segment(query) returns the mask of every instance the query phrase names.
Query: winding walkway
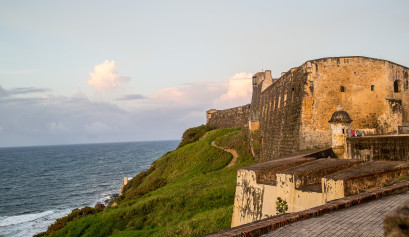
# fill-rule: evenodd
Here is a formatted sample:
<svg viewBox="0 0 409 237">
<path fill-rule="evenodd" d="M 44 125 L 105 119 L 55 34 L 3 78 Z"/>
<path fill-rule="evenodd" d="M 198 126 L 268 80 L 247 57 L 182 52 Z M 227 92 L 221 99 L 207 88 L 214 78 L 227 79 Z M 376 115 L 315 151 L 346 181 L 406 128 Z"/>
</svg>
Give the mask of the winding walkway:
<svg viewBox="0 0 409 237">
<path fill-rule="evenodd" d="M 231 149 L 217 146 L 215 143 L 214 139 L 211 143 L 212 146 L 230 153 L 233 157 L 229 164 L 226 167 L 226 168 L 234 166 L 238 157 L 238 154 L 236 150 L 235 149 Z"/>
</svg>

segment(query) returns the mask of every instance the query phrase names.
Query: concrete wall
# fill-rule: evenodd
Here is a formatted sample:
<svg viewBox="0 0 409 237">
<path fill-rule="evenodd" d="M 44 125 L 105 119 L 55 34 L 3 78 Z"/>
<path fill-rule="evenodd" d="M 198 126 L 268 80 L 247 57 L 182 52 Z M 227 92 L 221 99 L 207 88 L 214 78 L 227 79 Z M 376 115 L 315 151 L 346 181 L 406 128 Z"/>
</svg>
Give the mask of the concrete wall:
<svg viewBox="0 0 409 237">
<path fill-rule="evenodd" d="M 296 189 L 293 175 L 281 174 L 277 174 L 277 182 L 275 185 L 271 184 L 256 183 L 256 173 L 252 170 L 239 169 L 237 176 L 237 182 L 233 213 L 231 228 L 234 227 L 277 215 L 276 210 L 276 202 L 278 197 L 279 197 L 287 201 L 288 209 L 287 213 L 295 212 L 308 209 L 326 203 L 323 199 L 324 197 L 321 192 L 304 191 Z"/>
<path fill-rule="evenodd" d="M 248 131 L 249 127 L 250 105 L 241 106 L 229 109 L 223 110 L 214 110 L 214 109 L 207 111 L 207 124 L 213 128 L 226 128 L 241 127 L 244 131 Z"/>
<path fill-rule="evenodd" d="M 362 137 L 351 137 L 347 138 L 347 144 L 348 158 L 352 159 L 365 160 L 363 161 L 380 160 L 403 161 L 409 161 L 409 135 L 400 135 L 398 136 L 384 136 Z"/>
<path fill-rule="evenodd" d="M 263 213 L 262 211 L 263 207 L 264 189 L 264 185 L 256 183 L 256 175 L 254 171 L 248 170 L 239 169 L 237 172 L 237 181 L 232 220 L 231 226 L 233 227 L 258 220 L 263 219 Z"/>
</svg>

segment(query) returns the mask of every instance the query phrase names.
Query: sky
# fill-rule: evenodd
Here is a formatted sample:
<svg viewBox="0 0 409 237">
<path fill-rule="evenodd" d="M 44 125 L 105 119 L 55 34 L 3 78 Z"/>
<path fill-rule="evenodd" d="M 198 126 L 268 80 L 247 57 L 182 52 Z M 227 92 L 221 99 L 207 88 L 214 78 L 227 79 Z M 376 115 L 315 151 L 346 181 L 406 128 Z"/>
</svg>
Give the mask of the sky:
<svg viewBox="0 0 409 237">
<path fill-rule="evenodd" d="M 270 69 L 275 79 L 283 72 L 316 58 L 341 56 L 364 56 L 384 59 L 409 67 L 409 1 L 403 0 L 379 1 L 373 0 L 335 1 L 331 0 L 291 1 L 177 1 L 75 1 L 58 1 L 48 0 L 30 1 L 0 0 L 0 147 L 158 140 L 180 139 L 185 129 L 206 123 L 205 111 L 211 109 L 224 109 L 249 103 L 251 96 L 251 76 L 257 72 Z"/>
</svg>

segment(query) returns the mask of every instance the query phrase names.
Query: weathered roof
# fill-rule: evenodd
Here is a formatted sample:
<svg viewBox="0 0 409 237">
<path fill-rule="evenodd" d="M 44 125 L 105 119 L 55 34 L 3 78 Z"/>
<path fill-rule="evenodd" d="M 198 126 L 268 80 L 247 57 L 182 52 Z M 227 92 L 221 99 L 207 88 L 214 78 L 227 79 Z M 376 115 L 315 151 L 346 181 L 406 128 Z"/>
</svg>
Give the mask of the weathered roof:
<svg viewBox="0 0 409 237">
<path fill-rule="evenodd" d="M 337 110 L 334 112 L 330 120 L 328 121 L 331 123 L 336 122 L 351 123 L 353 121 L 348 114 L 348 113 L 343 110 L 341 106 L 338 106 Z"/>
</svg>

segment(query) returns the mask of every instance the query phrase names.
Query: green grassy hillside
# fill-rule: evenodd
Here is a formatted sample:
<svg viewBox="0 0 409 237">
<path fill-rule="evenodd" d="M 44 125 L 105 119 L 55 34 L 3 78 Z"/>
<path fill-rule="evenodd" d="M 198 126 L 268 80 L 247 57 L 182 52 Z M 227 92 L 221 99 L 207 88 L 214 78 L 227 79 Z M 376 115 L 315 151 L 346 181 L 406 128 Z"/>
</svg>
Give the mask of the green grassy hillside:
<svg viewBox="0 0 409 237">
<path fill-rule="evenodd" d="M 101 211 L 90 208 L 86 210 L 77 210 L 68 216 L 59 220 L 41 235 L 54 236 L 135 236 L 196 236 L 201 235 L 230 227 L 233 207 L 237 168 L 254 163 L 244 132 L 239 129 L 219 129 L 208 132 L 205 136 L 198 140 L 201 135 L 208 131 L 207 127 L 200 126 L 184 133 L 184 139 L 177 150 L 169 152 L 154 162 L 148 170 L 139 174 L 125 187 L 124 192 L 115 202 L 119 205 Z M 226 166 L 232 158 L 231 154 L 209 145 L 214 140 L 220 146 L 236 149 L 240 155 L 235 166 L 228 168 Z"/>
</svg>

